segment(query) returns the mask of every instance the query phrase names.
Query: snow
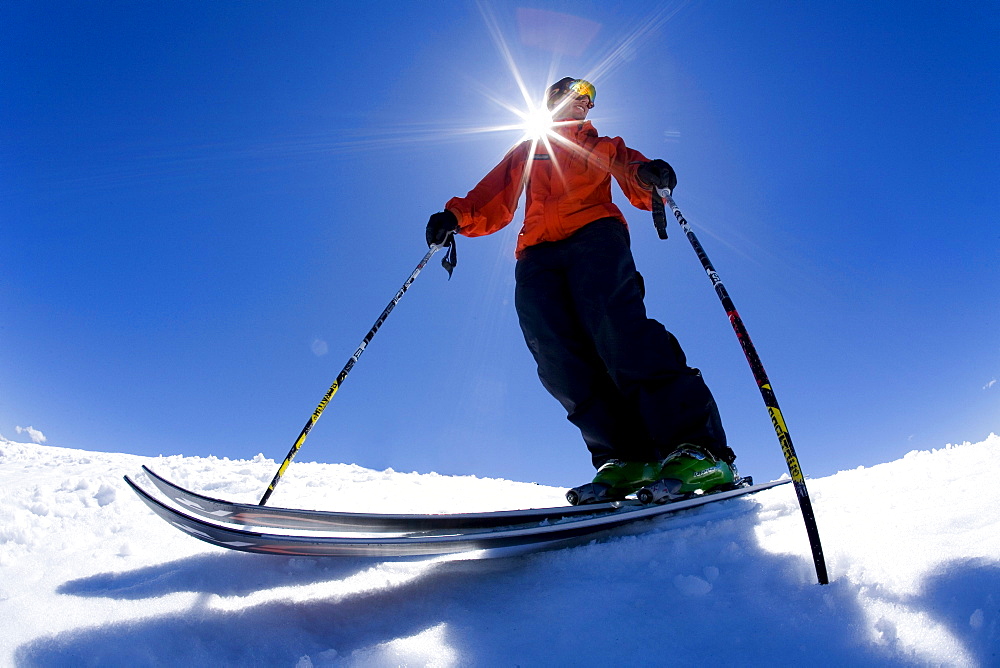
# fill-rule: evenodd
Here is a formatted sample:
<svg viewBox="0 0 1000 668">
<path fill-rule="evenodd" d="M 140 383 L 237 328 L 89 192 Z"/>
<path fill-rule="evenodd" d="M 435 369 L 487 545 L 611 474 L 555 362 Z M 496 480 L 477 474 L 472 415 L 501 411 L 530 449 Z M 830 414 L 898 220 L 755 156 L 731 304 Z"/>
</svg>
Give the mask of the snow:
<svg viewBox="0 0 1000 668">
<path fill-rule="evenodd" d="M 122 482 L 123 474 L 139 478 L 143 463 L 180 484 L 213 496 L 255 503 L 277 467 L 261 455 L 249 460 L 111 454 L 0 440 L 0 665 L 36 666 L 125 665 L 395 666 L 688 665 L 798 665 L 807 660 L 826 666 L 1000 666 L 1000 492 L 992 467 L 1000 452 L 1000 437 L 909 454 L 897 461 L 808 481 L 833 582 L 818 586 L 794 490 L 789 485 L 661 520 L 642 534 L 608 537 L 588 544 L 513 558 L 392 561 L 351 558 L 306 559 L 233 553 L 195 540 L 156 518 Z M 368 470 L 347 464 L 294 463 L 271 499 L 270 505 L 378 512 L 445 512 L 559 505 L 564 490 L 503 480 Z"/>
</svg>

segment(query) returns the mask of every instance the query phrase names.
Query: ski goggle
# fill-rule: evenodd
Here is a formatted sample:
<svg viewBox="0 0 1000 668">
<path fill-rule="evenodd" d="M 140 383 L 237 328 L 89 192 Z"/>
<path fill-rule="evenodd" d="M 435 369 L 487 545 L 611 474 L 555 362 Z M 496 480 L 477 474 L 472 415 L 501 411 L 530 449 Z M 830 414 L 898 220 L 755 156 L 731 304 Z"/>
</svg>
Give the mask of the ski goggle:
<svg viewBox="0 0 1000 668">
<path fill-rule="evenodd" d="M 560 96 L 572 94 L 576 96 L 588 96 L 592 106 L 596 100 L 596 87 L 591 83 L 583 79 L 569 80 L 565 83 L 560 82 L 559 87 L 551 91 L 550 99 Z"/>
<path fill-rule="evenodd" d="M 591 103 L 596 103 L 596 87 L 591 83 L 582 79 L 578 79 L 571 82 L 566 86 L 565 91 L 574 93 L 578 96 L 589 96 Z"/>
</svg>

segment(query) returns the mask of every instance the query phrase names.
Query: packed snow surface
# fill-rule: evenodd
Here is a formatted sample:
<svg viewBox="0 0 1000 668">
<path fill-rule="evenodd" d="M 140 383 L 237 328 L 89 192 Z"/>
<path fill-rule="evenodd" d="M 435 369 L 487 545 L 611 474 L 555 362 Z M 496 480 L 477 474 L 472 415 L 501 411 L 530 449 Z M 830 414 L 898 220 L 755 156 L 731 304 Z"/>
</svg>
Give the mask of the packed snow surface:
<svg viewBox="0 0 1000 668">
<path fill-rule="evenodd" d="M 246 461 L 178 456 L 153 458 L 0 441 L 0 665 L 37 666 L 124 665 L 395 666 L 759 665 L 890 666 L 897 665 L 1000 666 L 1000 487 L 995 483 L 1000 437 L 992 434 L 986 441 L 909 454 L 898 461 L 808 481 L 833 582 L 818 586 L 794 489 L 789 485 L 661 519 L 633 535 L 605 537 L 581 546 L 509 558 L 401 561 L 352 558 L 292 558 L 225 551 L 183 534 L 152 514 L 122 482 L 125 473 L 144 483 L 143 464 L 186 487 L 219 498 L 256 503 L 277 467 L 262 456 Z M 561 505 L 564 490 L 503 480 L 373 471 L 350 465 L 294 463 L 269 503 L 274 506 L 378 512 L 453 512 Z"/>
</svg>

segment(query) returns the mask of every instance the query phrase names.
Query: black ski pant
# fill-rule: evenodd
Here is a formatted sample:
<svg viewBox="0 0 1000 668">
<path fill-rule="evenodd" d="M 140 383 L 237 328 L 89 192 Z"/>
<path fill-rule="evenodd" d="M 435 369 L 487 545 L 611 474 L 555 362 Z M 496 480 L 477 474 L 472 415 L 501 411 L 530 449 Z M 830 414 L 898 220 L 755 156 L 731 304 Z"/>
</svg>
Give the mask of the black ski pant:
<svg viewBox="0 0 1000 668">
<path fill-rule="evenodd" d="M 618 219 L 604 218 L 587 225 L 565 240 L 534 245 L 523 251 L 517 263 L 515 301 L 521 329 L 537 364 L 540 382 L 566 408 L 568 420 L 579 428 L 596 468 L 612 458 L 628 461 L 653 461 L 666 456 L 682 443 L 701 445 L 718 457 L 731 463 L 735 456 L 727 444 L 716 404 L 698 369 L 689 368 L 678 340 L 659 323 L 646 315 L 642 279 L 635 268 L 627 229 Z"/>
</svg>

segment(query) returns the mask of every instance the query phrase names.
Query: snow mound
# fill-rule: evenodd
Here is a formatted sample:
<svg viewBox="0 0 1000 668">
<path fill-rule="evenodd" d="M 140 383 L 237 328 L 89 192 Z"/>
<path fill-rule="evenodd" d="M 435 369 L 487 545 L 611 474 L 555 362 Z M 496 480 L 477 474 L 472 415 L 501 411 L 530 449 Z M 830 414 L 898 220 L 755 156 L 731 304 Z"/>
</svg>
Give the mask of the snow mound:
<svg viewBox="0 0 1000 668">
<path fill-rule="evenodd" d="M 909 454 L 897 461 L 808 482 L 833 582 L 818 586 L 793 489 L 789 485 L 662 520 L 644 534 L 604 539 L 579 547 L 491 561 L 383 561 L 368 559 L 302 559 L 228 552 L 190 538 L 153 516 L 121 481 L 145 465 L 185 486 L 218 497 L 255 503 L 273 474 L 276 464 L 260 455 L 250 460 L 186 457 L 151 458 L 0 441 L 0 614 L 5 621 L 0 640 L 0 664 L 32 666 L 109 665 L 273 665 L 293 667 L 395 665 L 635 665 L 743 663 L 751 665 L 788 665 L 817 659 L 825 665 L 923 665 L 983 666 L 1000 664 L 1000 498 L 991 467 L 1000 453 L 1000 437 Z M 354 465 L 295 463 L 277 489 L 271 505 L 376 512 L 449 512 L 557 505 L 564 490 L 502 480 L 369 470 Z"/>
</svg>

